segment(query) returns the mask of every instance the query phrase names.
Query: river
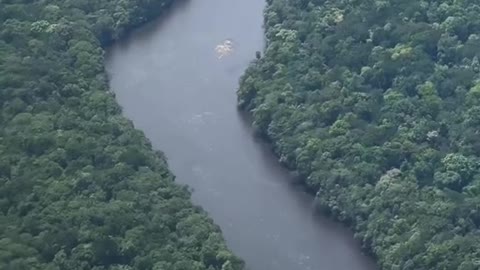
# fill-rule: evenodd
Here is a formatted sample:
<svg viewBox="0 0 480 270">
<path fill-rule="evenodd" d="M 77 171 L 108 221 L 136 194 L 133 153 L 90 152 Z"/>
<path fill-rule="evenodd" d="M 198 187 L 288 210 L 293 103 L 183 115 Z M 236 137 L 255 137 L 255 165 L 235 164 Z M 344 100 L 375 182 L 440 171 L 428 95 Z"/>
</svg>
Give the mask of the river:
<svg viewBox="0 0 480 270">
<path fill-rule="evenodd" d="M 236 92 L 239 77 L 258 51 L 262 49 L 264 42 L 262 29 L 264 2 L 260 0 L 191 0 L 177 5 L 163 18 L 140 29 L 108 50 L 106 64 L 113 90 L 126 116 L 132 120 L 137 128 L 143 130 L 156 149 L 160 149 L 167 155 L 171 170 L 176 174 L 178 183 L 187 184 L 193 189 L 192 200 L 204 208 L 221 228 L 230 248 L 246 261 L 249 270 L 368 270 L 377 269 L 372 261 L 361 253 L 359 243 L 353 240 L 353 234 L 341 225 L 315 214 L 312 207 L 313 198 L 293 185 L 293 177 L 279 165 L 274 156 L 263 143 L 254 137 L 249 124 L 236 109 Z M 219 60 L 215 47 L 228 39 L 233 41 L 233 52 Z"/>
</svg>

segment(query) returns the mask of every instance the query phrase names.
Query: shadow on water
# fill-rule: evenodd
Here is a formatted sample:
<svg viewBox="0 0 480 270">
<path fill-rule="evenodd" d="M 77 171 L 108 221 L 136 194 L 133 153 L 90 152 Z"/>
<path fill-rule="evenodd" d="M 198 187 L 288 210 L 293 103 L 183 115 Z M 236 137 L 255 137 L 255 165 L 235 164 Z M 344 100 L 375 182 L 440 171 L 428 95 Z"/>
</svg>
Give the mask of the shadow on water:
<svg viewBox="0 0 480 270">
<path fill-rule="evenodd" d="M 273 148 L 269 141 L 257 133 L 252 126 L 252 118 L 248 113 L 238 110 L 238 116 L 242 127 L 250 133 L 253 141 L 257 148 L 260 157 L 265 166 L 279 172 L 278 173 L 283 176 L 272 180 L 278 181 L 282 184 L 288 186 L 289 193 L 296 198 L 301 198 L 302 205 L 310 210 L 311 218 L 315 219 L 315 223 L 319 223 L 333 231 L 336 230 L 340 232 L 344 231 L 349 234 L 348 229 L 345 225 L 339 223 L 330 218 L 325 218 L 328 213 L 327 209 L 320 208 L 315 201 L 315 194 L 306 188 L 301 177 L 294 172 L 283 166 L 278 160 L 278 156 L 275 155 Z M 352 245 L 361 245 L 356 240 L 352 238 Z"/>
<path fill-rule="evenodd" d="M 113 43 L 106 47 L 107 58 L 113 47 L 117 48 L 128 49 L 131 43 L 122 41 L 127 40 L 134 38 L 146 42 L 154 36 L 152 34 L 166 26 L 165 22 L 167 22 L 178 13 L 182 13 L 189 6 L 190 2 L 196 0 L 176 0 L 164 11 L 154 20 L 148 22 L 136 28 L 129 31 L 122 37 L 121 36 L 121 41 L 116 42 Z"/>
</svg>

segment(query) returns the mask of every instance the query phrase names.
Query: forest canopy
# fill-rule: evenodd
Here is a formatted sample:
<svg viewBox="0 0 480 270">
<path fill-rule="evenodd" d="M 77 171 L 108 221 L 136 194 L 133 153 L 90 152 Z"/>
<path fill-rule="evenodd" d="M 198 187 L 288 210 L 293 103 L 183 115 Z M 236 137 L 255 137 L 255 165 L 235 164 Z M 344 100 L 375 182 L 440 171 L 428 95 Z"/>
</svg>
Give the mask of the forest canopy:
<svg viewBox="0 0 480 270">
<path fill-rule="evenodd" d="M 174 0 L 47 0 L 43 1 L 3 0 L 0 4 L 0 270 L 231 270 L 243 268 L 243 263 L 227 249 L 219 229 L 201 209 L 191 204 L 189 190 L 174 183 L 174 177 L 168 169 L 162 153 L 153 151 L 150 142 L 123 117 L 113 95 L 108 89 L 106 75 L 103 65 L 104 46 L 124 35 L 131 28 L 141 24 L 158 15 Z"/>
<path fill-rule="evenodd" d="M 473 0 L 349 0 L 270 0 L 264 15 L 267 41 L 264 56 L 253 62 L 242 78 L 238 93 L 239 107 L 252 113 L 257 131 L 272 142 L 274 150 L 282 163 L 298 172 L 307 187 L 316 194 L 318 203 L 337 218 L 351 225 L 366 249 L 376 256 L 382 269 L 449 270 L 480 270 L 480 40 L 480 3 Z"/>
</svg>

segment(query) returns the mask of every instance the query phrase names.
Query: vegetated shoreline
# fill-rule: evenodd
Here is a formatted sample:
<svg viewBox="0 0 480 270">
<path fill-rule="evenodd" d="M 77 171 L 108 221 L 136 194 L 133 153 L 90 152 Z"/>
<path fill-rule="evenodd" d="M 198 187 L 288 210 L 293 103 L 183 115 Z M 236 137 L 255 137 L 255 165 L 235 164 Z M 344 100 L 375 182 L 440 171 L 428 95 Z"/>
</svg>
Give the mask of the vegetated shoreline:
<svg viewBox="0 0 480 270">
<path fill-rule="evenodd" d="M 281 153 L 275 150 L 274 140 L 255 126 L 255 121 L 253 117 L 252 112 L 247 110 L 239 104 L 238 106 L 238 110 L 247 123 L 252 125 L 254 136 L 260 140 L 265 144 L 265 149 L 271 153 L 277 160 L 288 172 L 292 178 L 291 184 L 296 188 L 298 188 L 310 196 L 313 201 L 313 207 L 319 214 L 336 222 L 339 222 L 354 233 L 354 238 L 362 244 L 360 246 L 362 253 L 376 260 L 378 259 L 377 256 L 370 247 L 363 244 L 360 239 L 355 233 L 355 225 L 350 219 L 343 219 L 330 208 L 326 205 L 319 202 L 317 196 L 321 196 L 319 190 L 312 186 L 307 184 L 306 181 L 305 176 L 300 175 L 296 167 L 289 163 L 282 160 Z M 255 66 L 255 63 L 251 64 Z"/>
<path fill-rule="evenodd" d="M 322 210 L 351 227 L 362 242 L 364 250 L 376 258 L 383 269 L 459 269 L 477 270 L 480 266 L 479 255 L 480 196 L 479 144 L 474 135 L 479 122 L 472 119 L 472 113 L 478 108 L 479 92 L 478 79 L 478 55 L 473 48 L 480 49 L 475 32 L 480 23 L 470 8 L 461 3 L 437 5 L 435 1 L 409 1 L 357 2 L 349 4 L 343 1 L 296 1 L 270 0 L 265 13 L 265 33 L 267 40 L 264 56 L 254 61 L 241 79 L 238 95 L 239 108 L 253 116 L 253 125 L 260 136 L 270 143 L 280 162 L 289 169 L 298 173 L 303 184 L 316 198 Z M 449 24 L 458 19 L 464 22 L 453 27 Z"/>
<path fill-rule="evenodd" d="M 131 121 L 121 115 L 121 110 L 109 88 L 103 61 L 104 47 L 125 36 L 133 29 L 156 18 L 173 4 L 174 0 L 86 1 L 54 1 L 0 3 L 0 90 L 0 126 L 0 243 L 0 269 L 83 269 L 87 270 L 128 269 L 213 269 L 223 270 L 243 269 L 244 263 L 227 249 L 220 230 L 201 208 L 192 204 L 187 188 L 176 184 L 162 152 L 152 150 L 152 145 L 142 132 L 135 129 Z"/>
<path fill-rule="evenodd" d="M 134 23 L 127 25 L 118 33 L 110 30 L 102 33 L 97 33 L 98 37 L 102 47 L 106 50 L 118 41 L 128 39 L 132 33 L 134 31 L 146 26 L 147 25 L 156 21 L 160 20 L 160 21 L 167 17 L 171 14 L 171 10 L 176 8 L 182 5 L 187 3 L 193 0 L 152 0 L 155 1 L 166 3 L 161 6 L 157 7 L 153 4 L 152 8 L 148 8 L 148 6 L 144 6 L 148 9 L 144 16 L 139 16 L 140 20 L 134 22 Z"/>
</svg>

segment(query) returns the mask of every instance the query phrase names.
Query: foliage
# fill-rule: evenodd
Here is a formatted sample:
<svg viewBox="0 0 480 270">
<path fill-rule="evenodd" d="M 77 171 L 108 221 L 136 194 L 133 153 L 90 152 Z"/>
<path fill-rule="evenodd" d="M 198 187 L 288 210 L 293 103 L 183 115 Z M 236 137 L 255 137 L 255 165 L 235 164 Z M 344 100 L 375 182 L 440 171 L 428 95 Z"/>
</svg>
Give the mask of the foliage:
<svg viewBox="0 0 480 270">
<path fill-rule="evenodd" d="M 130 28 L 145 22 L 165 9 L 173 0 L 79 0 L 7 1 L 0 2 L 0 269 L 9 270 L 108 270 L 161 270 L 242 269 L 243 263 L 227 250 L 220 231 L 201 209 L 192 205 L 187 189 L 175 184 L 162 153 L 152 151 L 151 146 L 142 133 L 120 114 L 121 110 L 108 90 L 103 63 L 104 46 L 126 33 Z"/>
<path fill-rule="evenodd" d="M 472 270 L 480 268 L 480 62 L 480 6 L 477 1 L 391 0 L 269 0 L 265 15 L 267 43 L 263 57 L 253 62 L 242 78 L 239 92 L 239 106 L 252 114 L 259 133 L 271 140 L 274 150 L 285 165 L 298 171 L 321 205 L 329 209 L 334 216 L 352 225 L 357 236 L 378 259 L 383 269 L 451 269 Z"/>
</svg>

